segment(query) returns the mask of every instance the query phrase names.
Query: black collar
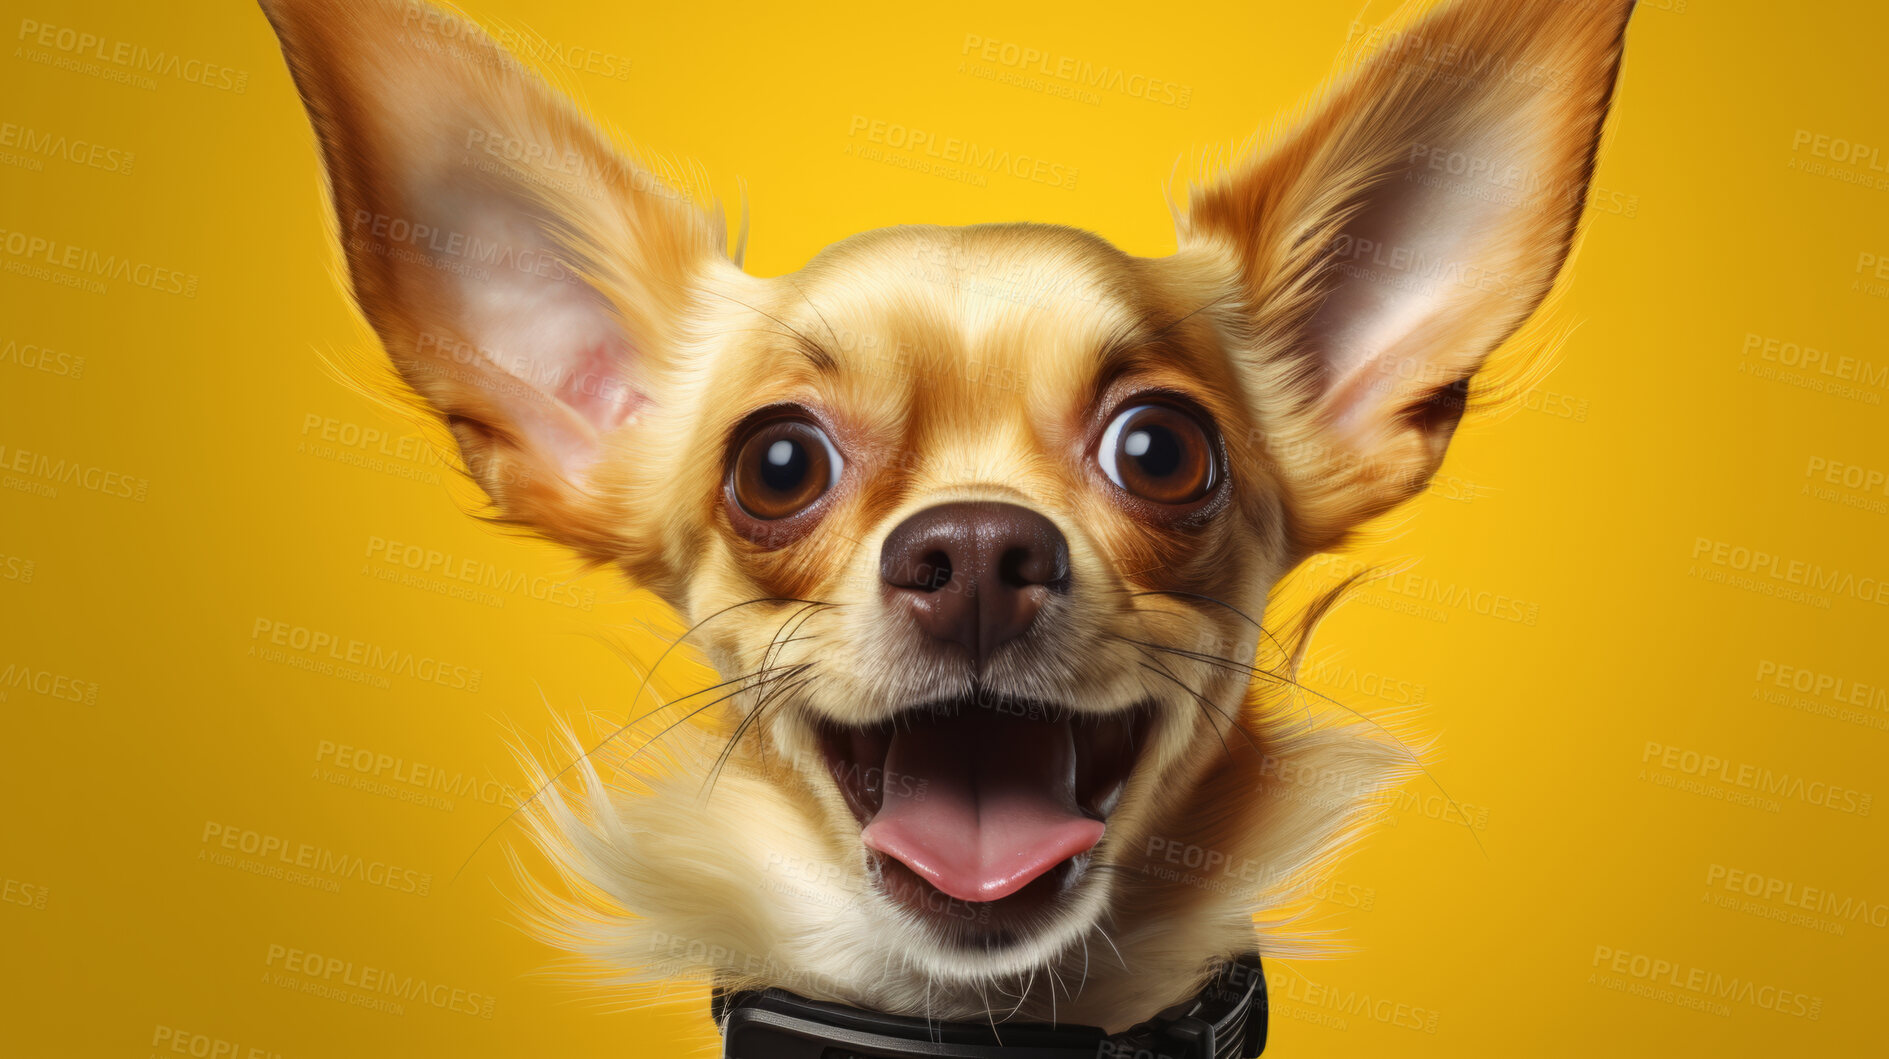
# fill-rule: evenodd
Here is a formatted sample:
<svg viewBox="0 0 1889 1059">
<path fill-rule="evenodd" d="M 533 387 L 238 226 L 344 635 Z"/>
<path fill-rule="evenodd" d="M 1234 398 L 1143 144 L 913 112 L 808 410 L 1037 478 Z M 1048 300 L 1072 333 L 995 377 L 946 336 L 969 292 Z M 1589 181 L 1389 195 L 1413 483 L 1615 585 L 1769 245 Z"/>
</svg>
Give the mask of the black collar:
<svg viewBox="0 0 1889 1059">
<path fill-rule="evenodd" d="M 1096 1027 L 1006 1023 L 996 1032 L 988 1022 L 938 1022 L 883 1014 L 803 998 L 779 989 L 726 993 L 718 988 L 712 994 L 711 1011 L 724 1036 L 724 1059 L 1251 1059 L 1261 1054 L 1267 1037 L 1268 1005 L 1265 983 L 1258 954 L 1245 954 L 1225 964 L 1197 995 L 1120 1034 L 1108 1035 Z"/>
</svg>

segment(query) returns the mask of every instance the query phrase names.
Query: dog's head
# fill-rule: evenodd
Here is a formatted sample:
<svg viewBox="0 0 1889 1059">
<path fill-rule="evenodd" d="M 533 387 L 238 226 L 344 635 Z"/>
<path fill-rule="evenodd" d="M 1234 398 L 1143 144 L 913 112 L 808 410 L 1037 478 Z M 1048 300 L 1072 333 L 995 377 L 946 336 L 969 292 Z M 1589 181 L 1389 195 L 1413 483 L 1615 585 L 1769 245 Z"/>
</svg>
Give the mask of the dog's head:
<svg viewBox="0 0 1889 1059">
<path fill-rule="evenodd" d="M 1144 860 L 1155 835 L 1304 865 L 1348 817 L 1328 804 L 1258 807 L 1271 765 L 1299 743 L 1267 725 L 1257 657 L 1268 593 L 1283 573 L 1420 489 L 1440 462 L 1477 369 L 1546 296 L 1573 239 L 1614 79 L 1628 2 L 1463 2 L 1387 38 L 1271 151 L 1194 191 L 1172 257 L 1139 259 L 1075 229 L 1020 224 L 883 229 L 841 241 L 790 276 L 755 278 L 729 259 L 723 223 L 612 147 L 580 115 L 463 21 L 420 4 L 268 4 L 321 141 L 356 296 L 404 379 L 444 418 L 500 515 L 622 570 L 675 605 L 728 683 L 683 703 L 715 732 L 704 762 L 721 784 L 704 808 L 643 807 L 587 838 L 593 881 L 669 935 L 827 974 L 787 984 L 884 1005 L 949 1010 L 948 991 L 1052 966 L 1101 927 L 1203 914 L 1204 891 L 1162 895 Z M 1251 896 L 1214 905 L 1218 937 L 1145 931 L 1146 948 L 1194 965 L 1250 932 Z M 830 908 L 767 883 L 786 864 L 814 890 L 851 895 Z M 911 988 L 867 984 L 892 960 L 912 971 Z"/>
</svg>

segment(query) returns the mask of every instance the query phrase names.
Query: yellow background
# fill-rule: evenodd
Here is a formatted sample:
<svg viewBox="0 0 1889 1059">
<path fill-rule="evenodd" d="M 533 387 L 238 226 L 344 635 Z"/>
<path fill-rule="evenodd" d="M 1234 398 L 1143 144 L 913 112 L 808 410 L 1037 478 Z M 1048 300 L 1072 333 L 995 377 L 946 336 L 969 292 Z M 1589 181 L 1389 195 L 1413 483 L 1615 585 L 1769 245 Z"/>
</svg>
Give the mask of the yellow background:
<svg viewBox="0 0 1889 1059">
<path fill-rule="evenodd" d="M 197 277 L 194 297 L 118 280 L 80 290 L 0 252 L 0 445 L 114 475 L 101 490 L 8 470 L 0 502 L 0 742 L 0 1053 L 54 1056 L 171 1055 L 153 1042 L 234 1042 L 237 1055 L 661 1056 L 708 1031 L 699 993 L 666 1010 L 619 1011 L 551 975 L 557 956 L 515 930 L 506 832 L 447 884 L 508 804 L 468 794 L 440 807 L 323 780 L 329 742 L 503 785 L 519 782 L 508 743 L 541 740 L 554 717 L 619 716 L 670 620 L 605 574 L 577 582 L 578 607 L 512 590 L 468 600 L 385 579 L 372 540 L 418 545 L 526 578 L 569 576 L 564 556 L 467 519 L 465 489 L 405 437 L 415 428 L 337 384 L 320 359 L 369 339 L 336 285 L 311 133 L 263 17 L 246 4 L 5 2 L 0 121 L 118 152 L 0 157 L 0 228 Z M 1343 696 L 1373 715 L 1421 697 L 1419 730 L 1441 737 L 1433 775 L 1478 817 L 1472 836 L 1422 783 L 1344 868 L 1326 916 L 1350 951 L 1338 960 L 1274 964 L 1274 1055 L 1881 1054 L 1889 941 L 1884 806 L 1849 812 L 1888 790 L 1889 707 L 1875 691 L 1841 717 L 1830 694 L 1791 697 L 1759 677 L 1789 666 L 1877 689 L 1889 684 L 1889 609 L 1840 588 L 1791 601 L 1764 570 L 1729 584 L 1742 547 L 1862 580 L 1889 576 L 1889 495 L 1823 484 L 1811 461 L 1889 471 L 1882 378 L 1837 393 L 1782 378 L 1762 339 L 1888 365 L 1889 285 L 1858 264 L 1889 248 L 1889 111 L 1883 110 L 1881 5 L 1653 0 L 1637 12 L 1591 223 L 1558 311 L 1573 328 L 1557 372 L 1513 415 L 1467 427 L 1405 530 L 1368 557 L 1422 556 L 1411 575 L 1344 608 L 1321 635 L 1328 687 L 1367 674 L 1394 690 Z M 609 59 L 555 78 L 642 147 L 691 160 L 730 201 L 744 184 L 754 219 L 749 268 L 776 275 L 848 233 L 897 222 L 1047 221 L 1091 228 L 1138 254 L 1172 249 L 1162 190 L 1180 159 L 1240 140 L 1324 78 L 1360 15 L 1355 3 L 1187 5 L 874 4 L 798 15 L 766 5 L 477 2 L 481 21 Z M 1073 190 L 997 174 L 980 187 L 850 156 L 855 115 L 1037 155 L 1079 173 Z M 328 632 L 479 670 L 476 693 L 398 676 L 376 688 L 251 654 L 259 619 Z M 413 1002 L 397 1015 L 310 995 L 272 980 L 271 946 L 311 951 L 492 998 L 490 1018 Z M 967 37 L 1010 42 L 1186 86 L 1186 108 L 1109 92 L 1072 100 L 961 69 Z M 311 887 L 218 863 L 217 826 L 430 873 L 425 897 L 353 880 Z M 1816 1019 L 1733 999 L 1721 1013 L 1647 996 L 1600 952 L 1636 954 L 1817 999 Z M 176 73 L 123 83 L 20 38 L 33 21 L 224 68 L 207 86 Z M 1785 899 L 1728 894 L 1718 868 L 1862 902 L 1861 918 L 1792 922 Z M 1838 809 L 1795 793 L 1741 797 L 1738 769 L 1835 785 Z M 359 431 L 382 431 L 393 455 L 364 467 Z M 1489 593 L 1526 605 L 1532 625 L 1485 612 Z M 1884 148 L 1846 166 L 1835 141 Z M 143 500 L 113 495 L 121 476 L 144 481 Z"/>
</svg>

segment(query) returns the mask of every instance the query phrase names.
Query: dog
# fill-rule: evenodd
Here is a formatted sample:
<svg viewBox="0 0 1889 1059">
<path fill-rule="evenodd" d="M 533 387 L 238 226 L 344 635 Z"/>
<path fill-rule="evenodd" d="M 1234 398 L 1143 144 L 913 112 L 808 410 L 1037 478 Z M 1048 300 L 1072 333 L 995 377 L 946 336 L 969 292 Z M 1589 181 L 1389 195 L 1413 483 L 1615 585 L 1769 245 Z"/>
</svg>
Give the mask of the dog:
<svg viewBox="0 0 1889 1059">
<path fill-rule="evenodd" d="M 1280 579 L 1421 490 L 1437 469 L 1487 360 L 1537 311 L 1571 253 L 1618 74 L 1631 0 L 1455 0 L 1382 37 L 1264 148 L 1191 187 L 1171 256 L 1136 258 L 1084 230 L 1024 223 L 896 227 L 847 237 L 778 279 L 744 274 L 722 216 L 625 152 L 468 20 L 412 0 L 263 0 L 316 133 L 354 297 L 409 392 L 446 426 L 497 520 L 558 542 L 673 606 L 721 682 L 651 708 L 643 687 L 612 750 L 579 747 L 566 784 L 545 782 L 526 816 L 560 881 L 533 881 L 544 935 L 635 982 L 692 974 L 731 988 L 769 986 L 890 1014 L 1129 1025 L 1191 994 L 1230 955 L 1300 952 L 1290 922 L 1305 889 L 1415 766 L 1400 743 L 1359 715 L 1309 723 L 1293 669 L 1323 600 L 1289 623 L 1266 612 Z"/>
</svg>

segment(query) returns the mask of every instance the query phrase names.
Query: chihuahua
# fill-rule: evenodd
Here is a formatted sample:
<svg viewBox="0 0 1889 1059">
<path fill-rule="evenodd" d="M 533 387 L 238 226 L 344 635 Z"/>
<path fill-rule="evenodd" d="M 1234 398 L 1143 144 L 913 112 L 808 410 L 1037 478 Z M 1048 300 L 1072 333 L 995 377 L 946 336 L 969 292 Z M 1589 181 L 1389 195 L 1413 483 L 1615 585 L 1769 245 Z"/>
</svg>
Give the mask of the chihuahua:
<svg viewBox="0 0 1889 1059">
<path fill-rule="evenodd" d="M 842 239 L 787 276 L 745 274 L 721 213 L 610 142 L 577 109 L 466 19 L 414 0 L 263 0 L 318 138 L 353 294 L 412 399 L 447 428 L 498 519 L 565 545 L 672 605 L 722 682 L 648 710 L 641 688 L 613 757 L 578 755 L 569 784 L 547 783 L 527 817 L 559 880 L 532 882 L 546 936 L 636 981 L 691 975 L 729 987 L 768 987 L 897 1015 L 1129 1025 L 1189 995 L 1232 954 L 1300 952 L 1290 927 L 1314 879 L 1415 767 L 1401 744 L 1361 716 L 1307 724 L 1292 638 L 1266 608 L 1283 576 L 1422 489 L 1438 467 L 1486 361 L 1547 297 L 1576 237 L 1618 71 L 1631 0 L 1458 0 L 1366 38 L 1350 70 L 1259 150 L 1190 189 L 1171 256 L 1138 258 L 1083 230 L 1027 223 L 892 227 Z"/>
</svg>

